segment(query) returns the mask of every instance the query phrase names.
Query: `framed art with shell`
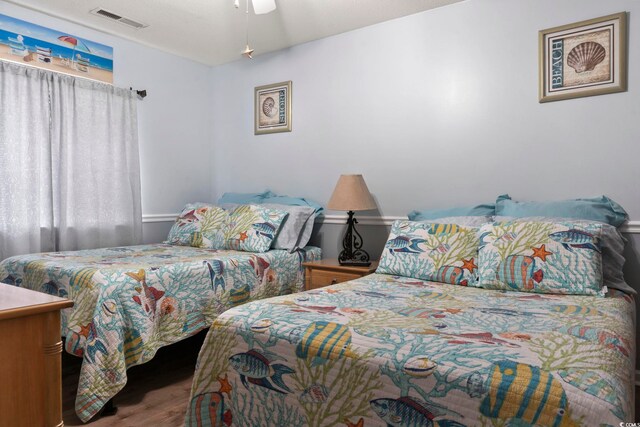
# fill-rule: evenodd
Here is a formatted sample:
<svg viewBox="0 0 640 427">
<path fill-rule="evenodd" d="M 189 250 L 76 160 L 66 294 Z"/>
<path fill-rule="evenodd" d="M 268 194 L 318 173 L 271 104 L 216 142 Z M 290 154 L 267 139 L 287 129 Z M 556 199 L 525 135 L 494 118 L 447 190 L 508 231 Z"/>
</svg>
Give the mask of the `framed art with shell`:
<svg viewBox="0 0 640 427">
<path fill-rule="evenodd" d="M 627 91 L 627 31 L 626 26 L 627 16 L 626 12 L 619 13 L 539 31 L 539 102 L 545 102 Z"/>
<path fill-rule="evenodd" d="M 254 121 L 254 132 L 256 135 L 280 132 L 289 132 L 292 130 L 291 121 L 291 99 L 292 81 L 284 82 L 261 86 L 255 88 L 254 97 L 255 118 Z"/>
</svg>

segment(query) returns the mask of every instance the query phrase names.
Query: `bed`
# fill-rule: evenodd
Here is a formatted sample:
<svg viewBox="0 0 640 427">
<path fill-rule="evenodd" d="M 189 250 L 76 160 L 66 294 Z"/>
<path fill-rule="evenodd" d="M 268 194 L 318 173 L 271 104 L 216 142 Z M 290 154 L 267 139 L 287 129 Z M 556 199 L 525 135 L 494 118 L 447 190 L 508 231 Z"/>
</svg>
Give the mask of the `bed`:
<svg viewBox="0 0 640 427">
<path fill-rule="evenodd" d="M 217 315 L 229 308 L 253 300 L 300 291 L 304 287 L 302 262 L 320 259 L 320 249 L 309 247 L 295 251 L 279 250 L 257 253 L 178 246 L 165 244 L 148 245 L 26 255 L 9 258 L 0 263 L 0 282 L 11 284 L 72 299 L 75 304 L 73 308 L 62 311 L 62 334 L 67 352 L 83 357 L 75 408 L 80 420 L 89 421 L 127 382 L 126 368 L 148 362 L 159 348 L 191 336 L 212 324 Z"/>
<path fill-rule="evenodd" d="M 385 274 L 374 275 L 313 291 L 261 300 L 230 309 L 215 320 L 201 349 L 185 423 L 190 426 L 242 425 L 247 426 L 469 426 L 546 425 L 550 426 L 615 425 L 634 420 L 633 387 L 635 353 L 635 304 L 632 296 L 613 289 L 604 297 L 530 293 L 465 287 Z"/>
</svg>

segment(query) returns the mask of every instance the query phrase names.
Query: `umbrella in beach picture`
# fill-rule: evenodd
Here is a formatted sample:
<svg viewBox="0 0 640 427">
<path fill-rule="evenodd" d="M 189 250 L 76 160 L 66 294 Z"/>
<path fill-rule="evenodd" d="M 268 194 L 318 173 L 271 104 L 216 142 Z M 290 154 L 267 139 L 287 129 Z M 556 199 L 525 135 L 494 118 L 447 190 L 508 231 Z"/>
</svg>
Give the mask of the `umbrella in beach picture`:
<svg viewBox="0 0 640 427">
<path fill-rule="evenodd" d="M 71 36 L 66 35 L 58 37 L 58 39 L 68 46 L 73 48 L 72 57 L 72 61 L 75 62 L 75 51 L 78 49 L 86 52 L 87 53 L 92 53 L 88 47 L 85 43 L 80 40 L 76 38 Z"/>
</svg>

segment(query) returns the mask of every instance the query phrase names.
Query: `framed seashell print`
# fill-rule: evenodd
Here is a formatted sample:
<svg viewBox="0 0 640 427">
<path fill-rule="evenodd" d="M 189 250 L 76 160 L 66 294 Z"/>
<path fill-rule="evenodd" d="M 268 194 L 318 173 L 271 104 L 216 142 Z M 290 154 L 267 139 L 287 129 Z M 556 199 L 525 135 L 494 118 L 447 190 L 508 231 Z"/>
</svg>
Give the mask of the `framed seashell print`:
<svg viewBox="0 0 640 427">
<path fill-rule="evenodd" d="M 290 132 L 292 128 L 291 123 L 291 98 L 292 82 L 288 81 L 279 83 L 255 87 L 254 101 L 255 115 L 254 132 L 256 135 L 280 132 Z"/>
<path fill-rule="evenodd" d="M 539 102 L 545 102 L 627 91 L 627 58 L 626 11 L 611 15 L 539 31 Z"/>
</svg>

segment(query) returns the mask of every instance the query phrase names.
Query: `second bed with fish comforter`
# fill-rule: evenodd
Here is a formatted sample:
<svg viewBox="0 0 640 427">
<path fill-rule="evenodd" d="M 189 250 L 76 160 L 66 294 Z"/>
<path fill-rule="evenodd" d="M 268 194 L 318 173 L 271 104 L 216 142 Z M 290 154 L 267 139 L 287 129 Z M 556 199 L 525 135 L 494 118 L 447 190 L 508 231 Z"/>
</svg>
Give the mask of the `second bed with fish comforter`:
<svg viewBox="0 0 640 427">
<path fill-rule="evenodd" d="M 633 420 L 633 380 L 635 349 L 635 304 L 632 297 L 613 289 L 606 297 L 538 294 L 469 288 L 375 273 L 364 278 L 308 292 L 258 301 L 231 309 L 216 319 L 201 350 L 186 419 L 188 426 L 250 426 L 478 426 L 523 425 L 564 426 L 616 425 Z"/>
<path fill-rule="evenodd" d="M 218 315 L 227 309 L 248 301 L 301 291 L 304 283 L 302 262 L 320 258 L 320 249 L 309 247 L 291 254 L 283 249 L 261 253 L 208 249 L 160 244 L 79 251 L 47 253 L 17 256 L 0 262 L 0 282 L 11 284 L 72 299 L 75 307 L 62 311 L 62 331 L 67 352 L 83 358 L 76 400 L 76 413 L 85 422 L 97 413 L 105 403 L 123 388 L 127 381 L 126 368 L 150 361 L 158 349 L 193 335 L 209 326 Z"/>
</svg>

